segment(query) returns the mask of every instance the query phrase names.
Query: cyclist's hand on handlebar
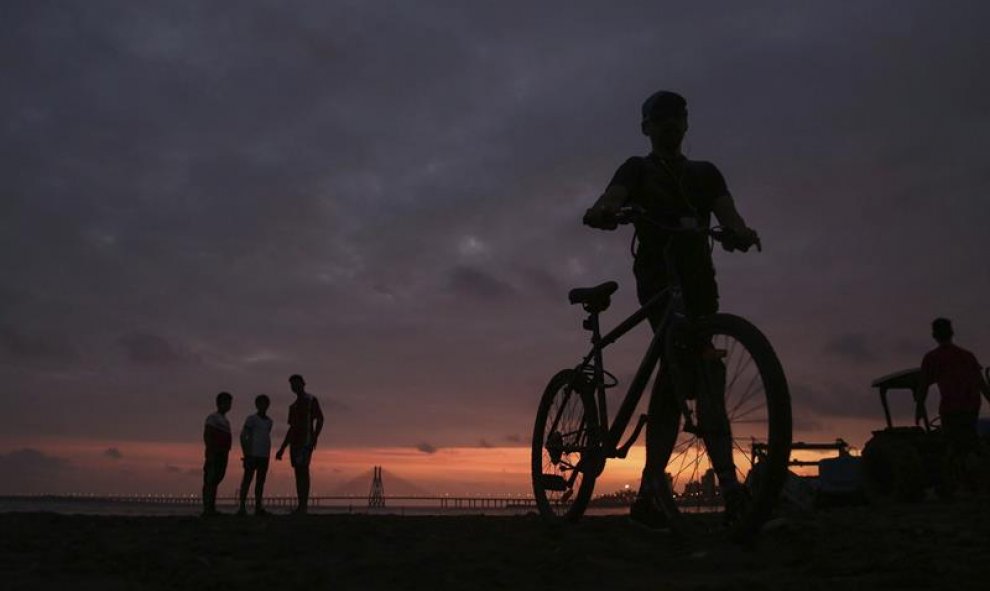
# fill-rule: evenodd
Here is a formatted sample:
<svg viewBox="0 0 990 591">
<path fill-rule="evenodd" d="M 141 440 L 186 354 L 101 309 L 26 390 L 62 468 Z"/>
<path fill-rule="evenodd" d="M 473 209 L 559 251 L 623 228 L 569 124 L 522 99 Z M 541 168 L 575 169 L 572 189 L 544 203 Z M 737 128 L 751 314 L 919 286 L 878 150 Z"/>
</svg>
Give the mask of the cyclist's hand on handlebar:
<svg viewBox="0 0 990 591">
<path fill-rule="evenodd" d="M 591 207 L 585 213 L 583 219 L 583 223 L 593 228 L 605 230 L 613 230 L 617 228 L 616 212 L 609 208 L 599 207 Z"/>
<path fill-rule="evenodd" d="M 747 252 L 752 246 L 756 246 L 758 251 L 762 251 L 762 245 L 758 233 L 751 228 L 745 227 L 744 228 L 733 230 L 726 229 L 722 237 L 721 242 L 724 249 L 729 252 L 736 250 L 743 252 Z"/>
</svg>

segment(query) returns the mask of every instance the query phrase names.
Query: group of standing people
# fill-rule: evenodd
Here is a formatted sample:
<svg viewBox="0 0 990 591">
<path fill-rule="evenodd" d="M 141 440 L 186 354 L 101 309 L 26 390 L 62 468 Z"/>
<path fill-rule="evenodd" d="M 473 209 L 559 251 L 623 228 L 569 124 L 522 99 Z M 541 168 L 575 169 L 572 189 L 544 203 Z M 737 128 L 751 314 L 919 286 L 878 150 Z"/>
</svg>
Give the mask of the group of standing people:
<svg viewBox="0 0 990 591">
<path fill-rule="evenodd" d="M 305 389 L 306 382 L 300 374 L 293 374 L 289 379 L 290 388 L 297 397 L 288 410 L 288 430 L 275 456 L 277 460 L 282 460 L 285 450 L 289 449 L 290 462 L 294 471 L 298 503 L 293 513 L 306 514 L 310 489 L 310 468 L 311 459 L 324 423 L 324 418 L 318 400 Z M 273 420 L 267 413 L 271 400 L 266 394 L 260 394 L 255 399 L 256 413 L 247 417 L 239 434 L 244 472 L 239 491 L 239 515 L 247 515 L 246 503 L 248 491 L 253 480 L 255 484 L 255 515 L 262 516 L 267 514 L 263 505 L 264 488 L 270 461 Z M 216 507 L 217 491 L 226 473 L 229 454 L 233 442 L 231 426 L 226 416 L 232 406 L 233 396 L 226 391 L 216 395 L 216 411 L 206 418 L 204 432 L 205 454 L 203 492 L 204 517 L 219 515 Z"/>
</svg>

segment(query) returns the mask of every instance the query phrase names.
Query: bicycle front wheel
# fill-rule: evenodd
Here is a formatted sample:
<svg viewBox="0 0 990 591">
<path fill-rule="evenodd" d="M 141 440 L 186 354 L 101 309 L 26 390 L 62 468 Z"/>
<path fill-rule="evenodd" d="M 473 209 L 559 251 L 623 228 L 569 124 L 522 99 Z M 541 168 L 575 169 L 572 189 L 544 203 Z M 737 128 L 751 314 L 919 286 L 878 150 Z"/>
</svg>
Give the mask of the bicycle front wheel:
<svg viewBox="0 0 990 591">
<path fill-rule="evenodd" d="M 532 472 L 534 496 L 541 516 L 550 522 L 576 521 L 584 514 L 601 467 L 596 458 L 600 457 L 597 433 L 597 414 L 588 378 L 577 371 L 568 369 L 557 373 L 550 381 L 541 400 L 535 423 L 532 444 Z"/>
<path fill-rule="evenodd" d="M 692 524 L 706 530 L 726 530 L 730 537 L 740 539 L 755 534 L 772 512 L 787 475 L 792 429 L 789 391 L 782 367 L 770 343 L 758 329 L 743 318 L 727 314 L 717 314 L 695 322 L 680 334 L 674 333 L 667 345 L 668 364 L 674 356 L 679 370 L 670 385 L 679 389 L 697 425 L 693 432 L 681 429 L 680 420 L 651 415 L 652 430 L 648 430 L 648 453 L 654 456 L 653 465 L 665 466 L 664 475 L 654 474 L 659 503 L 674 523 L 690 529 Z"/>
</svg>

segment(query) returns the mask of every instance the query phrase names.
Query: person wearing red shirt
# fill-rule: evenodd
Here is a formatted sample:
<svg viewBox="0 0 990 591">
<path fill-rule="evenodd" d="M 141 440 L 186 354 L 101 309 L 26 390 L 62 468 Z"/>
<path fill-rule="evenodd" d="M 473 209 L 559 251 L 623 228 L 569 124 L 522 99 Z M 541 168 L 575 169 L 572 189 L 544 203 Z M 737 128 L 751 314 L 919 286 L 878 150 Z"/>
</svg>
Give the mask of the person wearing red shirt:
<svg viewBox="0 0 990 591">
<path fill-rule="evenodd" d="M 203 517 L 217 516 L 216 504 L 217 490 L 225 475 L 232 442 L 231 428 L 228 420 L 225 416 L 232 406 L 232 396 L 227 392 L 220 392 L 216 397 L 215 401 L 217 411 L 211 414 L 206 418 L 203 437 L 205 446 L 204 479 L 202 494 L 204 506 Z"/>
<path fill-rule="evenodd" d="M 990 389 L 981 372 L 981 366 L 974 354 L 952 343 L 954 334 L 950 319 L 938 318 L 932 322 L 932 335 L 939 345 L 923 357 L 921 388 L 917 395 L 917 414 L 921 416 L 930 385 L 937 383 L 940 395 L 939 413 L 946 446 L 946 469 L 951 470 L 965 462 L 967 456 L 978 449 L 977 422 L 981 403 L 980 393 L 990 402 Z"/>
<path fill-rule="evenodd" d="M 281 460 L 287 446 L 290 450 L 290 462 L 294 470 L 298 500 L 298 506 L 293 513 L 306 514 L 310 487 L 310 476 L 309 467 L 312 455 L 324 423 L 324 418 L 318 400 L 305 390 L 305 381 L 301 375 L 293 374 L 289 379 L 290 387 L 297 397 L 296 401 L 290 405 L 288 421 L 289 428 L 276 455 L 276 460 Z"/>
</svg>

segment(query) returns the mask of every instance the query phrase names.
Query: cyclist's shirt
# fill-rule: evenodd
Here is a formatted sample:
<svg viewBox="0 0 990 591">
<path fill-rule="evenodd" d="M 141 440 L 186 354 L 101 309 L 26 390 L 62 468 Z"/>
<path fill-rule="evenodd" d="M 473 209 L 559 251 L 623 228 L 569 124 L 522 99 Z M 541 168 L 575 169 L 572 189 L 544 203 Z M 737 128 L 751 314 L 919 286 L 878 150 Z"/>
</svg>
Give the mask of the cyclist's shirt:
<svg viewBox="0 0 990 591">
<path fill-rule="evenodd" d="M 289 430 L 289 442 L 292 447 L 305 447 L 313 444 L 313 421 L 317 419 L 322 420 L 323 416 L 318 400 L 312 394 L 307 393 L 290 405 L 288 418 Z"/>
<path fill-rule="evenodd" d="M 643 207 L 650 218 L 665 225 L 678 226 L 682 217 L 694 217 L 702 227 L 708 227 L 715 201 L 721 196 L 729 194 L 724 178 L 718 169 L 710 162 L 689 160 L 682 156 L 672 161 L 662 160 L 654 154 L 644 157 L 632 157 L 619 167 L 608 186 L 624 186 L 629 194 L 628 204 Z M 694 315 L 710 314 L 716 312 L 718 296 L 708 239 L 704 235 L 684 234 L 673 236 L 646 223 L 636 224 L 638 244 L 635 254 L 634 272 L 637 278 L 639 300 L 644 303 L 670 282 L 668 270 L 664 269 L 663 250 L 669 240 L 673 239 L 672 252 L 681 281 L 688 311 Z"/>
<path fill-rule="evenodd" d="M 937 382 L 940 394 L 939 415 L 960 412 L 978 412 L 981 404 L 980 393 L 981 367 L 975 356 L 969 351 L 949 342 L 939 346 L 925 355 L 922 364 L 922 379 L 926 386 Z"/>
</svg>

